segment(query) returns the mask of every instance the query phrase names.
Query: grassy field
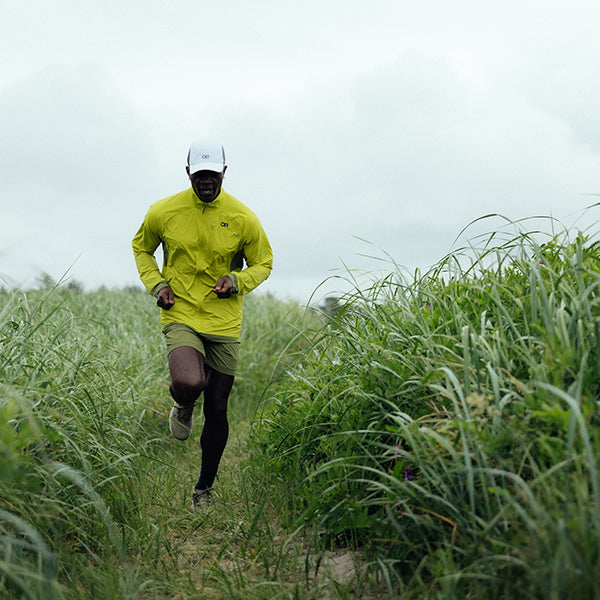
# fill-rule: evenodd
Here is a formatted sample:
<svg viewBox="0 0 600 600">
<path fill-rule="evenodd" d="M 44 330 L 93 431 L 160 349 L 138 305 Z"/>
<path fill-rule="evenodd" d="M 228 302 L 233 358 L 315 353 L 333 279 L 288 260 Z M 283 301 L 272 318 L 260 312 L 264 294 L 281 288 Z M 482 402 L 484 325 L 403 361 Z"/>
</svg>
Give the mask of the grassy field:
<svg viewBox="0 0 600 600">
<path fill-rule="evenodd" d="M 344 308 L 331 320 L 312 349 L 269 400 L 255 426 L 254 461 L 260 471 L 271 475 L 270 486 L 280 486 L 278 513 L 312 531 L 316 547 L 347 547 L 361 552 L 363 581 L 379 580 L 389 596 L 407 598 L 598 598 L 597 568 L 600 555 L 598 402 L 600 381 L 600 249 L 597 242 L 567 232 L 543 238 L 525 233 L 483 240 L 481 247 L 450 255 L 431 270 L 408 281 L 398 272 L 344 299 Z"/>
<path fill-rule="evenodd" d="M 254 543 L 260 544 L 262 521 L 250 488 L 252 480 L 241 465 L 250 421 L 270 381 L 286 368 L 284 352 L 302 346 L 307 315 L 296 305 L 261 296 L 247 298 L 247 343 L 244 347 L 241 370 L 232 399 L 232 434 L 219 487 L 219 512 L 195 517 L 188 509 L 200 462 L 199 435 L 182 444 L 168 434 L 169 393 L 166 364 L 156 308 L 152 299 L 143 292 L 100 290 L 88 293 L 53 289 L 44 291 L 3 291 L 0 303 L 0 598 L 224 598 L 235 577 L 232 565 L 243 558 L 249 569 L 255 566 L 247 557 Z"/>
<path fill-rule="evenodd" d="M 247 297 L 241 366 L 230 404 L 232 432 L 218 486 L 216 510 L 196 516 L 188 508 L 200 460 L 199 435 L 182 444 L 168 435 L 168 376 L 155 305 L 146 294 L 129 290 L 5 290 L 0 295 L 0 597 L 43 599 L 257 599 L 388 598 L 455 600 L 468 598 L 589 599 L 599 597 L 600 505 L 598 406 L 600 379 L 600 246 L 574 231 L 542 237 L 525 233 L 491 238 L 442 260 L 426 273 L 394 273 L 344 297 L 327 314 L 258 294 Z"/>
</svg>

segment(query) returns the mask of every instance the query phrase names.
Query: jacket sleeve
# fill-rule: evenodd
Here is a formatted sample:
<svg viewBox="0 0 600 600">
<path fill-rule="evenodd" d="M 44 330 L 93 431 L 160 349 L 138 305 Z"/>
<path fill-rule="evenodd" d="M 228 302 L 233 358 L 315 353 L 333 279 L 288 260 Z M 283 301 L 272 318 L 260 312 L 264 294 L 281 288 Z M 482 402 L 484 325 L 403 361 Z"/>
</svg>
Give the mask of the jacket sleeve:
<svg viewBox="0 0 600 600">
<path fill-rule="evenodd" d="M 154 254 L 161 241 L 159 230 L 153 217 L 151 209 L 147 214 L 142 224 L 132 240 L 132 247 L 137 268 L 140 278 L 149 293 L 156 296 L 159 290 L 168 285 L 164 279 L 158 267 Z"/>
<path fill-rule="evenodd" d="M 252 291 L 261 283 L 266 280 L 272 271 L 273 261 L 273 253 L 268 239 L 257 217 L 252 220 L 248 230 L 248 234 L 247 241 L 244 246 L 244 253 L 247 265 L 247 268 L 241 271 L 235 271 L 228 274 L 232 279 L 235 293 L 246 294 Z"/>
</svg>

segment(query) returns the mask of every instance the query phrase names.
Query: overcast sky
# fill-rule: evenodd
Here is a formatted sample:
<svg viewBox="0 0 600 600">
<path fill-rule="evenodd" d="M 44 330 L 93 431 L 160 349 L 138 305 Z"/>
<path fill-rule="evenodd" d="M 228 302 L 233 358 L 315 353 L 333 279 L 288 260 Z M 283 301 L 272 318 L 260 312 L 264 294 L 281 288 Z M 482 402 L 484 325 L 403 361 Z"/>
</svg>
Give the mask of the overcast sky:
<svg viewBox="0 0 600 600">
<path fill-rule="evenodd" d="M 582 213 L 600 194 L 600 5 L 597 0 L 412 1 L 382 0 L 227 0 L 219 3 L 196 0 L 31 0 L 24 2 L 0 0 L 0 190 L 3 234 L 0 243 L 0 277 L 10 285 L 32 285 L 42 271 L 58 279 L 65 273 L 87 287 L 139 285 L 130 243 L 150 203 L 188 187 L 184 168 L 188 145 L 197 137 L 212 137 L 224 143 L 229 167 L 223 187 L 257 212 L 276 253 L 274 273 L 260 289 L 305 301 L 319 283 L 348 269 L 392 271 L 393 266 L 361 255 L 389 256 L 405 269 L 426 268 L 451 250 L 454 239 L 468 222 L 490 212 L 513 219 L 546 214 L 595 232 L 598 208 Z M 320 289 L 321 296 L 344 285 L 335 278 Z"/>
</svg>

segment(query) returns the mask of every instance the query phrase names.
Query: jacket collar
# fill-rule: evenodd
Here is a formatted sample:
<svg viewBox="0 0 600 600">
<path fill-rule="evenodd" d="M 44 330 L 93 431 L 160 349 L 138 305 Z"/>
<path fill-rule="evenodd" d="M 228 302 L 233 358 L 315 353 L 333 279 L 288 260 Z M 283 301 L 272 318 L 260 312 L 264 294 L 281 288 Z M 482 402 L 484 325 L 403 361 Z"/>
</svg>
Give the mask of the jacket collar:
<svg viewBox="0 0 600 600">
<path fill-rule="evenodd" d="M 189 191 L 196 205 L 200 206 L 204 208 L 216 207 L 222 204 L 222 199 L 226 196 L 226 192 L 224 190 L 222 186 L 217 197 L 211 202 L 204 202 L 200 200 L 194 191 L 190 186 Z"/>
</svg>

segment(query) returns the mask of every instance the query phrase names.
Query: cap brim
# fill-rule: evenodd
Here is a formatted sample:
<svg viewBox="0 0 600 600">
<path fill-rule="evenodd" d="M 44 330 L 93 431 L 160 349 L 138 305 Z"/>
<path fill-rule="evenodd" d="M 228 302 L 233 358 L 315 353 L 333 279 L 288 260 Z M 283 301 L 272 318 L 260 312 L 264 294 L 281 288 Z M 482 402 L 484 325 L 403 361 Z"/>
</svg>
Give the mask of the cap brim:
<svg viewBox="0 0 600 600">
<path fill-rule="evenodd" d="M 224 169 L 224 165 L 221 163 L 217 163 L 203 162 L 192 165 L 189 166 L 190 175 L 200 171 L 211 171 L 219 173 L 222 173 Z"/>
</svg>

